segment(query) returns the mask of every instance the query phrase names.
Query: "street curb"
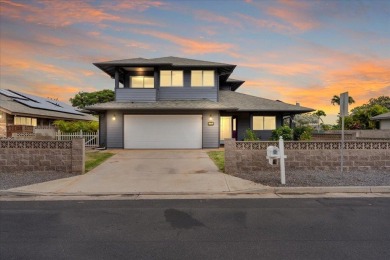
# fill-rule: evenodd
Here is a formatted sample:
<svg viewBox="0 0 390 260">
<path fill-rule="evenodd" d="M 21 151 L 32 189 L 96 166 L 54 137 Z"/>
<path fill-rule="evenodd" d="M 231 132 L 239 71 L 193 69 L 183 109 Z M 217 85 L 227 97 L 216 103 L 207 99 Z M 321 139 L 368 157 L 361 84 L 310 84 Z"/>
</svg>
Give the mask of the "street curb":
<svg viewBox="0 0 390 260">
<path fill-rule="evenodd" d="M 154 195 L 159 195 L 163 196 L 172 195 L 207 195 L 211 196 L 216 195 L 238 195 L 270 194 L 283 195 L 316 194 L 339 193 L 390 193 L 390 186 L 342 186 L 338 187 L 268 187 L 259 189 L 218 192 L 122 192 L 90 193 L 60 193 L 50 192 L 46 193 L 40 192 L 11 191 L 7 190 L 0 190 L 0 197 L 8 197 L 15 196 L 19 197 L 44 196 L 59 196 L 63 197 L 92 196 L 96 197 L 113 196 L 131 196 Z"/>
</svg>

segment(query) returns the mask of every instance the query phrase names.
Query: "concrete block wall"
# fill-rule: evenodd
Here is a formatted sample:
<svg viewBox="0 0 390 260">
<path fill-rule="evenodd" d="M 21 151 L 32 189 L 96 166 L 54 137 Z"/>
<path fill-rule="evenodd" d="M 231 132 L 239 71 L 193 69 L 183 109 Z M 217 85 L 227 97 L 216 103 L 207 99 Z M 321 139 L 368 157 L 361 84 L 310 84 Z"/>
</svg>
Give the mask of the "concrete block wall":
<svg viewBox="0 0 390 260">
<path fill-rule="evenodd" d="M 303 170 L 340 170 L 341 161 L 340 147 L 342 143 L 335 141 L 330 142 L 285 142 L 286 165 L 286 169 Z M 279 165 L 270 165 L 266 159 L 266 148 L 270 145 L 278 146 L 276 142 L 237 142 L 233 139 L 225 140 L 225 172 L 229 174 L 236 175 L 242 173 L 260 173 L 263 171 L 279 171 Z M 390 142 L 386 141 L 377 142 L 375 141 L 366 141 L 362 142 L 356 141 L 351 141 L 346 143 L 344 151 L 344 171 L 380 169 L 378 170 L 390 171 Z"/>
<path fill-rule="evenodd" d="M 85 150 L 84 139 L 74 139 L 71 141 L 41 141 L 19 140 L 0 140 L 0 172 L 23 172 L 56 171 L 66 172 L 76 174 L 83 174 L 85 171 L 84 165 L 85 159 Z"/>
</svg>

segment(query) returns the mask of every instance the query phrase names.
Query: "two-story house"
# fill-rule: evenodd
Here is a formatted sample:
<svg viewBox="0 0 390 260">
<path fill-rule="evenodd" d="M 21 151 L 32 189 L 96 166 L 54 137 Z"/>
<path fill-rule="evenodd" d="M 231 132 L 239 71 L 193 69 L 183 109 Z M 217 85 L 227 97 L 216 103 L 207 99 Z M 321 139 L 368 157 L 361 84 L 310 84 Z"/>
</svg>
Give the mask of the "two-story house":
<svg viewBox="0 0 390 260">
<path fill-rule="evenodd" d="M 98 113 L 100 122 L 100 145 L 109 148 L 144 149 L 167 149 L 218 148 L 225 138 L 235 138 L 242 141 L 248 128 L 252 129 L 261 139 L 266 140 L 271 136 L 271 131 L 281 125 L 284 117 L 312 111 L 313 109 L 235 92 L 245 81 L 229 79 L 236 65 L 174 57 L 165 57 L 152 59 L 137 58 L 95 63 L 94 65 L 102 70 L 115 80 L 115 102 L 97 104 L 86 108 Z"/>
</svg>

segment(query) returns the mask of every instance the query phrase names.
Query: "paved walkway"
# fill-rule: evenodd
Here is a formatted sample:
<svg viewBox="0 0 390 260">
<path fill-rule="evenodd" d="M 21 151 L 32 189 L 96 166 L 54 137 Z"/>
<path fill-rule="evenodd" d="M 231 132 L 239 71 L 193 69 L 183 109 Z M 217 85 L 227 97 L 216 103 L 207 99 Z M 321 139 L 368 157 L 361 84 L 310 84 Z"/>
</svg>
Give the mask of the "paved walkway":
<svg viewBox="0 0 390 260">
<path fill-rule="evenodd" d="M 238 178 L 218 172 L 217 168 L 213 162 L 208 156 L 206 150 L 117 150 L 115 155 L 99 166 L 86 174 L 69 178 L 56 180 L 12 189 L 8 191 L 16 191 L 30 193 L 79 194 L 107 194 L 130 193 L 155 194 L 162 193 L 216 193 L 258 190 L 267 187 L 260 184 Z"/>
</svg>

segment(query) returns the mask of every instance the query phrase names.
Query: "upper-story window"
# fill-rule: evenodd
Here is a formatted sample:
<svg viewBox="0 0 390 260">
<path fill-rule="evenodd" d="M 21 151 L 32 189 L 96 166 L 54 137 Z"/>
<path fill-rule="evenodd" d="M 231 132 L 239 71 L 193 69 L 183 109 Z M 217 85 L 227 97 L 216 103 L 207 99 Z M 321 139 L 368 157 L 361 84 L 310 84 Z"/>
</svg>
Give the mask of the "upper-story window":
<svg viewBox="0 0 390 260">
<path fill-rule="evenodd" d="M 253 130 L 272 130 L 276 129 L 276 117 L 274 116 L 253 116 Z"/>
<path fill-rule="evenodd" d="M 173 70 L 174 71 L 168 70 L 161 70 L 160 73 L 160 86 L 163 87 L 181 87 L 184 85 L 183 82 L 183 71 L 179 71 Z"/>
<path fill-rule="evenodd" d="M 213 70 L 192 70 L 191 73 L 191 86 L 194 87 L 213 87 L 215 84 L 215 78 L 214 80 L 215 75 Z"/>
<path fill-rule="evenodd" d="M 154 88 L 154 77 L 148 76 L 131 76 L 131 88 Z"/>
</svg>

